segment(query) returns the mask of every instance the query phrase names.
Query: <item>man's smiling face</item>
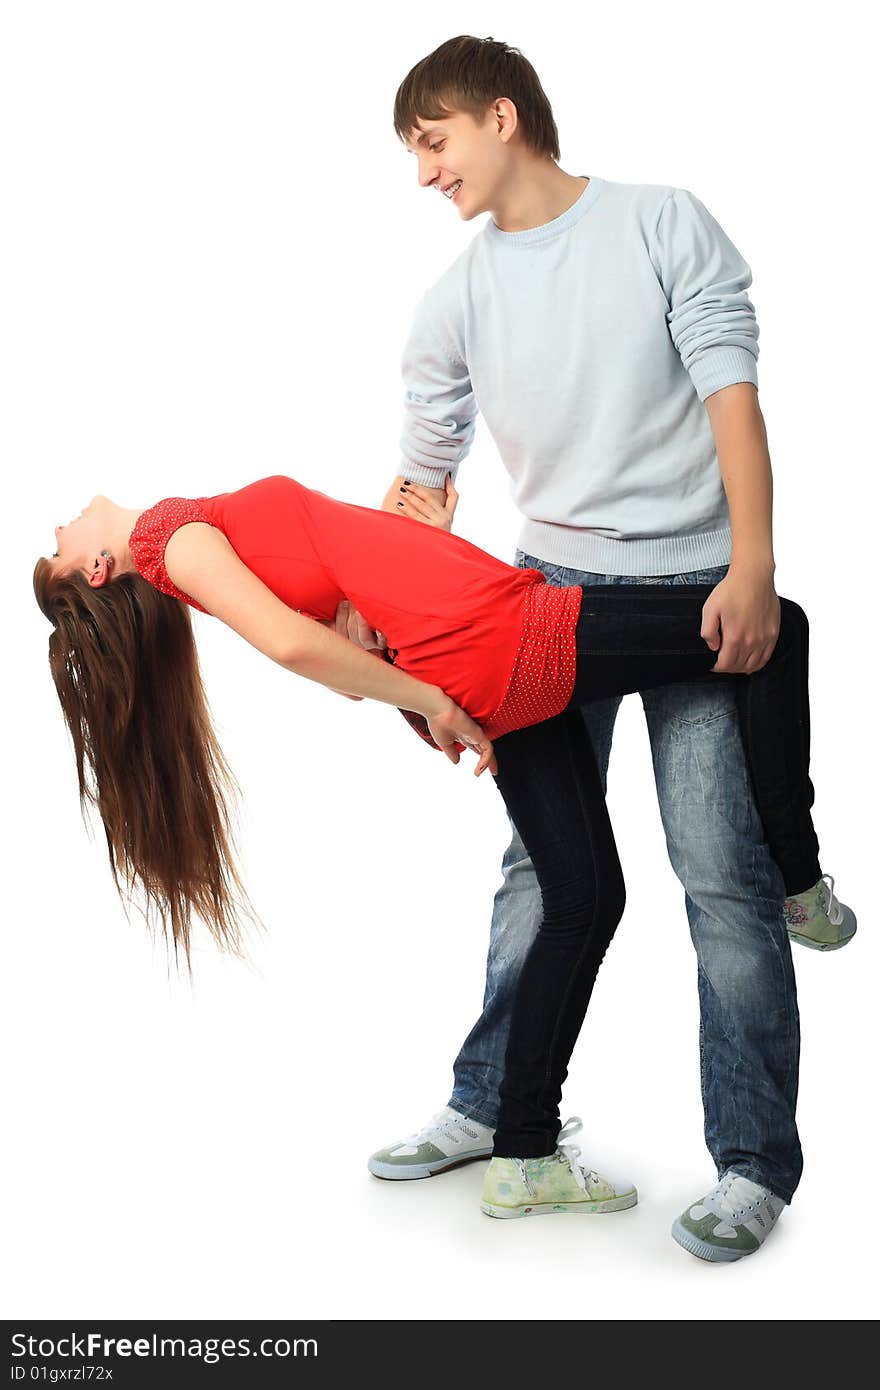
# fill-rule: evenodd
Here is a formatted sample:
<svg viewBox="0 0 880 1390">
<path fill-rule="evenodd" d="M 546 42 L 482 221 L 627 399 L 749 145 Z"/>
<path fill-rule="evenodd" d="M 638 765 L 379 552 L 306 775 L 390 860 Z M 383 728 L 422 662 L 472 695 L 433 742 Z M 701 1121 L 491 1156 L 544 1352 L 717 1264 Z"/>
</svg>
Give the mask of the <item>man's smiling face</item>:
<svg viewBox="0 0 880 1390">
<path fill-rule="evenodd" d="M 418 178 L 421 186 L 433 188 L 453 202 L 464 220 L 470 220 L 481 213 L 492 210 L 509 167 L 509 131 L 501 108 L 508 103 L 497 103 L 488 108 L 482 122 L 467 113 L 455 113 L 438 121 L 419 120 L 405 142 L 407 150 L 418 160 Z"/>
</svg>

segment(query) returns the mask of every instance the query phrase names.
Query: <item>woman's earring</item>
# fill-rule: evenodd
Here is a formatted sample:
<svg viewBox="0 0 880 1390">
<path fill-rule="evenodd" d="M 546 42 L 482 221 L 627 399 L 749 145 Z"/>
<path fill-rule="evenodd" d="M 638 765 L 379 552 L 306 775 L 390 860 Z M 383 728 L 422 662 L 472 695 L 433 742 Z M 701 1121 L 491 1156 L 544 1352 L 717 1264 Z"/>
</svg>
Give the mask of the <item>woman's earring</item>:
<svg viewBox="0 0 880 1390">
<path fill-rule="evenodd" d="M 106 549 L 102 549 L 100 553 L 107 558 L 108 565 L 112 563 L 113 558 L 110 552 Z"/>
</svg>

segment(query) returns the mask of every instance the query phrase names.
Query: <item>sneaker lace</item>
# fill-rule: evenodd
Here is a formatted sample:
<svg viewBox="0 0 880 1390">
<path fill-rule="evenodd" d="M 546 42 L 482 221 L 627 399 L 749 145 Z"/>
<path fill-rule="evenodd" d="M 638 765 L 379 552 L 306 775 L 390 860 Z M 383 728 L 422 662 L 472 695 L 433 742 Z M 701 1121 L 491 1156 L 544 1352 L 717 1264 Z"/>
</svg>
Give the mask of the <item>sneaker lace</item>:
<svg viewBox="0 0 880 1390">
<path fill-rule="evenodd" d="M 834 879 L 832 875 L 823 873 L 821 882 L 826 882 L 828 897 L 828 903 L 825 910 L 830 922 L 835 926 L 840 925 L 843 919 L 843 913 L 839 902 L 836 898 L 833 891 L 834 885 Z"/>
<path fill-rule="evenodd" d="M 578 1186 L 586 1193 L 588 1182 L 599 1183 L 600 1177 L 594 1170 L 587 1168 L 581 1161 L 581 1147 L 566 1142 L 582 1130 L 583 1123 L 580 1117 L 574 1116 L 567 1120 L 560 1131 L 557 1140 L 557 1150 L 560 1162 L 566 1162 Z"/>
<path fill-rule="evenodd" d="M 405 1142 L 417 1146 L 426 1141 L 430 1142 L 432 1137 L 439 1133 L 456 1145 L 462 1142 L 462 1133 L 475 1140 L 479 1137 L 477 1131 L 469 1126 L 465 1116 L 455 1117 L 442 1111 L 434 1115 L 430 1121 L 419 1131 L 408 1138 Z"/>
<path fill-rule="evenodd" d="M 734 1172 L 728 1172 L 721 1179 L 714 1190 L 713 1196 L 727 1209 L 733 1219 L 740 1219 L 761 1205 L 761 1199 L 753 1197 L 750 1201 L 745 1201 L 743 1191 L 736 1189 L 741 1176 Z"/>
<path fill-rule="evenodd" d="M 738 1175 L 728 1172 L 718 1183 L 713 1195 L 721 1202 L 732 1208 L 736 1205 L 731 1201 L 729 1195 Z"/>
</svg>

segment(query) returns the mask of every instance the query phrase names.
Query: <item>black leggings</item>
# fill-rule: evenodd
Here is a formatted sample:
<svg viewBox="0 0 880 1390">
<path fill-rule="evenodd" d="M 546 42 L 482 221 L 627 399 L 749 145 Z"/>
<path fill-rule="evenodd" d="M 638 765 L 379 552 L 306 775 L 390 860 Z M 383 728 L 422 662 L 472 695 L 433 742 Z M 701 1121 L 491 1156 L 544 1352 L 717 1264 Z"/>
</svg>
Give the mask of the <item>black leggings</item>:
<svg viewBox="0 0 880 1390">
<path fill-rule="evenodd" d="M 809 888 L 822 876 L 810 810 L 815 796 L 809 777 L 808 624 L 802 609 L 783 597 L 780 632 L 771 660 L 753 676 L 710 673 L 718 657 L 700 636 L 703 606 L 714 586 L 585 586 L 577 630 L 577 670 L 573 695 L 564 713 L 495 740 L 498 787 L 535 868 L 542 896 L 543 920 L 522 969 L 514 1003 L 494 1152 L 497 1156 L 538 1157 L 555 1151 L 561 1089 L 600 965 L 625 907 L 625 886 L 592 745 L 578 707 L 583 703 L 672 683 L 727 680 L 734 683 L 740 727 L 753 790 L 769 848 L 780 869 L 789 895 Z"/>
</svg>

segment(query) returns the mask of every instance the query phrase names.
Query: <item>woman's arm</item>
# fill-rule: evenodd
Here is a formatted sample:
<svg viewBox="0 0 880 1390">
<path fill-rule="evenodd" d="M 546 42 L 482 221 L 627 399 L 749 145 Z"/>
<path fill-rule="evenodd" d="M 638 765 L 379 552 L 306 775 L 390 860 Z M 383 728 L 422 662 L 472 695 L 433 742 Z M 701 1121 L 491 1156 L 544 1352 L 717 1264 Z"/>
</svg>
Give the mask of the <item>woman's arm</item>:
<svg viewBox="0 0 880 1390">
<path fill-rule="evenodd" d="M 457 762 L 456 740 L 480 752 L 477 775 L 493 763 L 492 746 L 479 727 L 439 687 L 422 682 L 339 636 L 335 631 L 291 610 L 243 563 L 222 531 L 204 522 L 190 522 L 178 528 L 169 539 L 165 553 L 165 567 L 174 584 L 241 635 L 256 648 L 287 669 L 341 693 L 365 697 L 420 713 L 427 719 L 434 739 L 452 761 Z"/>
</svg>

